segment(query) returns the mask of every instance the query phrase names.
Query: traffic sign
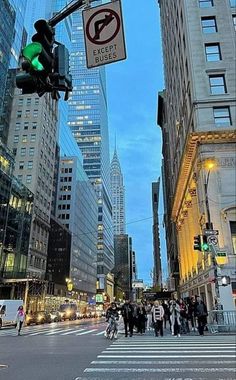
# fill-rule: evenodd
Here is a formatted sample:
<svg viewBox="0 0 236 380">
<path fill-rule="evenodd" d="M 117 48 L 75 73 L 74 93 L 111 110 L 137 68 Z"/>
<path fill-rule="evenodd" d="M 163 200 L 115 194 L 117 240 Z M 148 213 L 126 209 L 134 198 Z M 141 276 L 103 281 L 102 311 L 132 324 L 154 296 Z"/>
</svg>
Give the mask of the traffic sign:
<svg viewBox="0 0 236 380">
<path fill-rule="evenodd" d="M 204 234 L 208 236 L 211 235 L 218 235 L 219 233 L 219 231 L 217 230 L 211 230 L 205 229 L 204 232 Z"/>
<path fill-rule="evenodd" d="M 110 3 L 95 7 L 86 9 L 83 12 L 83 19 L 85 43 L 86 51 L 87 67 L 91 68 L 125 59 L 126 55 L 124 36 L 121 5 L 120 0 L 117 0 Z"/>
<path fill-rule="evenodd" d="M 217 245 L 218 243 L 218 237 L 214 235 L 211 235 L 207 237 L 207 242 L 210 244 Z"/>
</svg>

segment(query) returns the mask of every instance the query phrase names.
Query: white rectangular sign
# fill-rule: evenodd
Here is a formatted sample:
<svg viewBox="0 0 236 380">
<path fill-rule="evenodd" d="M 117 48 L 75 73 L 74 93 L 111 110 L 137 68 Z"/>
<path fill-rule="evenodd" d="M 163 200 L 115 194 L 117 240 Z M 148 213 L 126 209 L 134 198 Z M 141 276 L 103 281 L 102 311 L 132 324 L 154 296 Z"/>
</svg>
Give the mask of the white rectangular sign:
<svg viewBox="0 0 236 380">
<path fill-rule="evenodd" d="M 85 42 L 87 63 L 87 67 L 90 68 L 122 60 L 126 58 L 126 54 L 124 37 L 122 13 L 120 0 L 117 0 L 110 3 L 95 7 L 86 9 L 83 12 L 83 22 Z"/>
</svg>

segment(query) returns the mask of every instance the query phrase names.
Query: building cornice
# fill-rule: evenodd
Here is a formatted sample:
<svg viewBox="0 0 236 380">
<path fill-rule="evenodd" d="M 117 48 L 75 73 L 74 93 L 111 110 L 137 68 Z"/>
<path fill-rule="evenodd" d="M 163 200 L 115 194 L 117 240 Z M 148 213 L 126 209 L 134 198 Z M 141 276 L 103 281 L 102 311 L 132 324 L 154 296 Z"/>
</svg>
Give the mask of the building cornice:
<svg viewBox="0 0 236 380">
<path fill-rule="evenodd" d="M 200 144 L 223 143 L 236 143 L 236 131 L 231 129 L 227 130 L 200 132 L 194 132 L 189 134 L 182 157 L 182 161 L 180 166 L 178 178 L 176 185 L 172 207 L 171 217 L 173 221 L 176 221 L 182 205 L 188 183 L 189 182 L 193 164 L 196 156 L 197 148 Z"/>
</svg>

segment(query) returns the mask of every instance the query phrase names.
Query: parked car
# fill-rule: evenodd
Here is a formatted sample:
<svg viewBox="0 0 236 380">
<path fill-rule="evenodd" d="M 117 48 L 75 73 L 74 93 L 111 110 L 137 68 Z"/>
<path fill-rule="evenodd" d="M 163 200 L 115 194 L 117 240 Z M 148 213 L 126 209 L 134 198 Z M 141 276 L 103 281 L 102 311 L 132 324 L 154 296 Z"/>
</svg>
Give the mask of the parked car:
<svg viewBox="0 0 236 380">
<path fill-rule="evenodd" d="M 54 310 L 53 312 L 52 310 L 49 314 L 50 318 L 50 322 L 61 322 L 62 320 L 62 316 L 61 318 L 60 312 Z"/>
<path fill-rule="evenodd" d="M 44 311 L 38 311 L 36 312 L 32 312 L 26 315 L 26 325 L 37 324 L 51 323 L 51 319 L 50 314 Z"/>
</svg>

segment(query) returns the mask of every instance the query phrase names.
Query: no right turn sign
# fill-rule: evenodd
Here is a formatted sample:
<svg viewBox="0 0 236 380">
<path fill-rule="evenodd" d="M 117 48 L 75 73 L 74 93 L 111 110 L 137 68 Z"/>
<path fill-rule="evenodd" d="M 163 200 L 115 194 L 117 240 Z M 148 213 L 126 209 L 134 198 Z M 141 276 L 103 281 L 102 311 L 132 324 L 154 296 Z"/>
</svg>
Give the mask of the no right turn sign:
<svg viewBox="0 0 236 380">
<path fill-rule="evenodd" d="M 121 5 L 119 0 L 93 8 L 89 8 L 83 11 L 83 19 L 85 42 L 86 49 L 87 67 L 90 68 L 122 60 L 126 58 L 122 16 Z"/>
</svg>

